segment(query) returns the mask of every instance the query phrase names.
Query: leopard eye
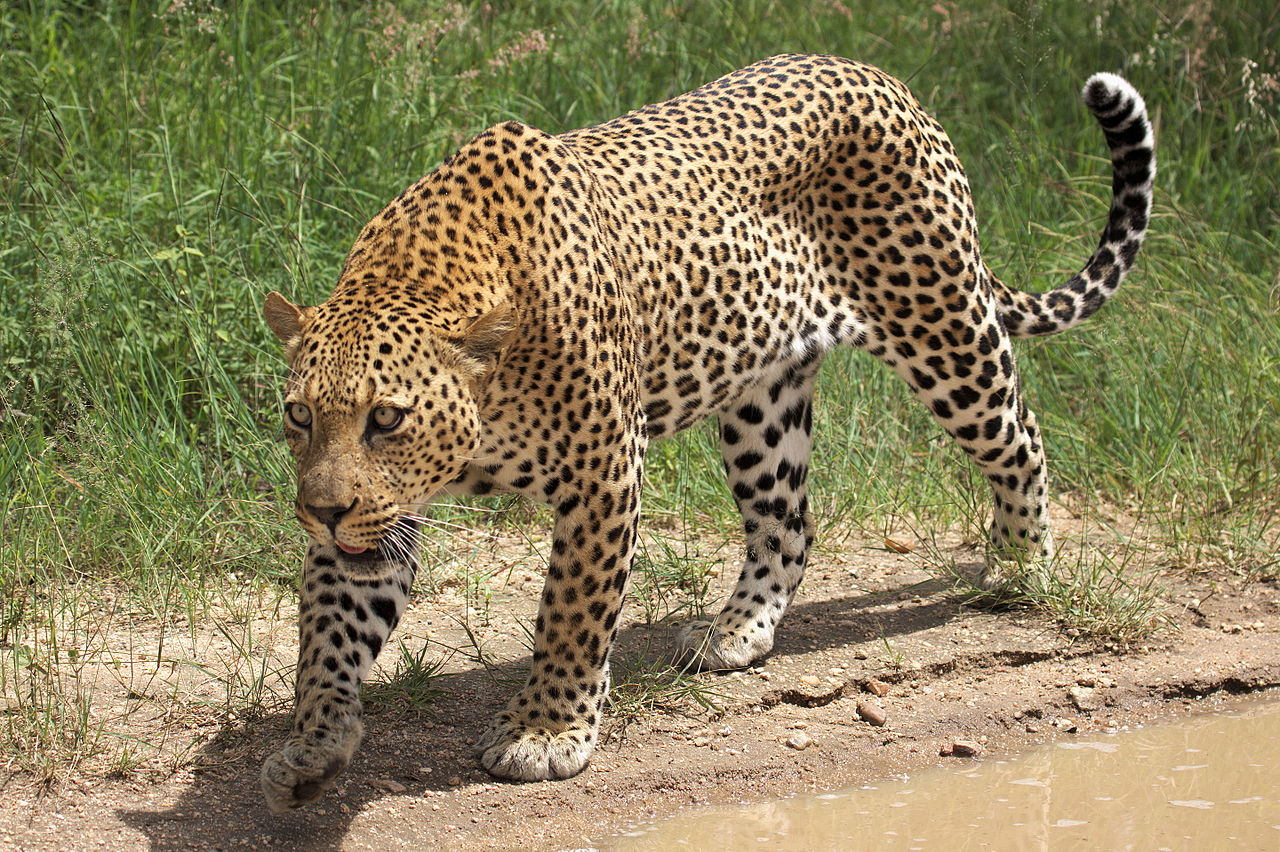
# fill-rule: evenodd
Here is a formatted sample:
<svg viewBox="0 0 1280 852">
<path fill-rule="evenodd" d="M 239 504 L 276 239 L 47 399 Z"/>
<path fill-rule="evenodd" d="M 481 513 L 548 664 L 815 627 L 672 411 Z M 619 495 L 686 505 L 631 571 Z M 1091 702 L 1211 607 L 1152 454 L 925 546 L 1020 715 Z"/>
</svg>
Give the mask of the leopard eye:
<svg viewBox="0 0 1280 852">
<path fill-rule="evenodd" d="M 371 415 L 371 424 L 376 428 L 383 431 L 388 431 L 393 429 L 401 423 L 404 417 L 404 411 L 400 409 L 388 406 L 382 406 L 374 409 Z"/>
<path fill-rule="evenodd" d="M 310 409 L 304 404 L 295 402 L 286 405 L 286 413 L 289 420 L 294 426 L 300 429 L 306 429 L 310 426 L 312 419 L 312 415 Z"/>
</svg>

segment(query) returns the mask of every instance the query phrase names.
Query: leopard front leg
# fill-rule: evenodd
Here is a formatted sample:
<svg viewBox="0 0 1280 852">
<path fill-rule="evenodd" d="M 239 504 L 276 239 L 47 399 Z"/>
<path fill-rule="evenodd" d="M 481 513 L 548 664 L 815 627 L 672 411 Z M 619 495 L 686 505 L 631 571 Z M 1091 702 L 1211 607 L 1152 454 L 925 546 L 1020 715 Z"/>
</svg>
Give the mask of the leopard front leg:
<svg viewBox="0 0 1280 852">
<path fill-rule="evenodd" d="M 312 544 L 305 559 L 299 614 L 300 645 L 295 688 L 296 703 L 292 730 L 284 746 L 264 762 L 259 779 L 269 808 L 276 813 L 296 808 L 319 797 L 347 766 L 362 737 L 360 685 L 404 610 L 415 571 L 414 564 L 388 564 L 376 570 L 346 563 L 334 547 Z"/>
<path fill-rule="evenodd" d="M 552 551 L 536 624 L 532 666 L 527 683 L 495 718 L 477 746 L 482 766 L 496 777 L 525 781 L 568 778 L 581 772 L 593 753 L 609 687 L 609 654 L 617 629 L 633 557 L 639 513 L 638 470 L 623 487 L 600 493 L 594 484 L 583 493 L 563 498 L 558 504 Z"/>
</svg>

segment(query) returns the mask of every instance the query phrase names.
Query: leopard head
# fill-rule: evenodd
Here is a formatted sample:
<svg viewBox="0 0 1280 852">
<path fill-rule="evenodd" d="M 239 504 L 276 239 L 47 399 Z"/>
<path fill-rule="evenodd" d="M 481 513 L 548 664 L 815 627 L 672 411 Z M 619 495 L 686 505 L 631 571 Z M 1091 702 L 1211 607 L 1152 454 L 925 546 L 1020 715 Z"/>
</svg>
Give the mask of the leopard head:
<svg viewBox="0 0 1280 852">
<path fill-rule="evenodd" d="M 340 288 L 327 302 L 314 307 L 298 307 L 274 291 L 266 297 L 264 312 L 267 324 L 283 344 L 290 369 L 284 393 L 284 433 L 297 464 L 296 516 L 316 543 L 335 546 L 343 562 L 369 568 L 412 560 L 415 535 L 423 506 L 442 486 L 457 478 L 482 445 L 482 415 L 478 392 L 514 328 L 513 311 L 504 302 L 474 318 L 443 321 L 431 301 L 412 285 L 366 280 Z"/>
</svg>

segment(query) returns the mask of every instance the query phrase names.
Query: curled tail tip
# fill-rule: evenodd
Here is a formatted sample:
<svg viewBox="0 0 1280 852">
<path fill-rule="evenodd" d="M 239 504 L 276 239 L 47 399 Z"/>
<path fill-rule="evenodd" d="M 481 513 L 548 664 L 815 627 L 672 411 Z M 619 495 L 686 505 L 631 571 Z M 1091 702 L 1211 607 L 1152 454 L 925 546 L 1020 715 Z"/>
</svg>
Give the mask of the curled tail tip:
<svg viewBox="0 0 1280 852">
<path fill-rule="evenodd" d="M 1082 91 L 1082 97 L 1086 105 L 1094 115 L 1100 118 L 1115 118 L 1121 120 L 1129 114 L 1146 115 L 1146 106 L 1144 100 L 1134 86 L 1117 74 L 1106 72 L 1094 73 L 1087 81 Z"/>
<path fill-rule="evenodd" d="M 1106 72 L 1099 72 L 1092 75 L 1086 82 L 1081 94 L 1088 109 L 1102 125 L 1113 148 L 1118 144 L 1152 148 L 1154 143 L 1144 99 L 1134 86 L 1117 74 Z"/>
<path fill-rule="evenodd" d="M 1083 87 L 1082 98 L 1104 132 L 1112 164 L 1112 197 L 1108 222 L 1101 235 L 1099 245 L 1080 273 L 1050 292 L 1037 294 L 1009 289 L 1004 320 L 1011 335 L 1021 337 L 1056 333 L 1078 324 L 1094 313 L 1109 299 L 1132 266 L 1148 227 L 1156 162 L 1155 139 L 1143 98 L 1131 84 L 1116 74 L 1103 72 L 1092 75 Z"/>
</svg>

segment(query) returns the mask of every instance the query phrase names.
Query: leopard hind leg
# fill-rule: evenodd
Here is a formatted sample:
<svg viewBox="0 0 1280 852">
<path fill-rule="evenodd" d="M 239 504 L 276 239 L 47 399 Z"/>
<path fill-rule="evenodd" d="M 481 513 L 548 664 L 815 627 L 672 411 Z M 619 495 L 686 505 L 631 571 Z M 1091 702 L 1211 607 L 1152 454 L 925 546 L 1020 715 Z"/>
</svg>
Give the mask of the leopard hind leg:
<svg viewBox="0 0 1280 852">
<path fill-rule="evenodd" d="M 874 328 L 865 347 L 907 381 L 919 399 L 980 470 L 989 483 L 994 500 L 989 553 L 977 585 L 989 591 L 1006 585 L 1013 564 L 1033 569 L 1023 577 L 1028 580 L 1041 579 L 1053 550 L 1048 513 L 1048 472 L 1039 426 L 1023 397 L 1008 333 L 997 317 L 996 303 L 982 288 L 960 287 L 950 306 L 944 321 L 891 323 Z"/>
<path fill-rule="evenodd" d="M 712 621 L 694 621 L 681 628 L 677 647 L 683 658 L 698 668 L 718 671 L 745 667 L 771 651 L 775 632 L 805 572 L 808 549 L 813 537 L 813 524 L 808 505 L 806 480 L 810 461 L 813 386 L 820 359 L 815 355 L 780 368 L 720 415 L 720 446 L 730 488 L 743 518 L 747 546 L 746 555 L 737 584 L 721 611 Z"/>
</svg>

